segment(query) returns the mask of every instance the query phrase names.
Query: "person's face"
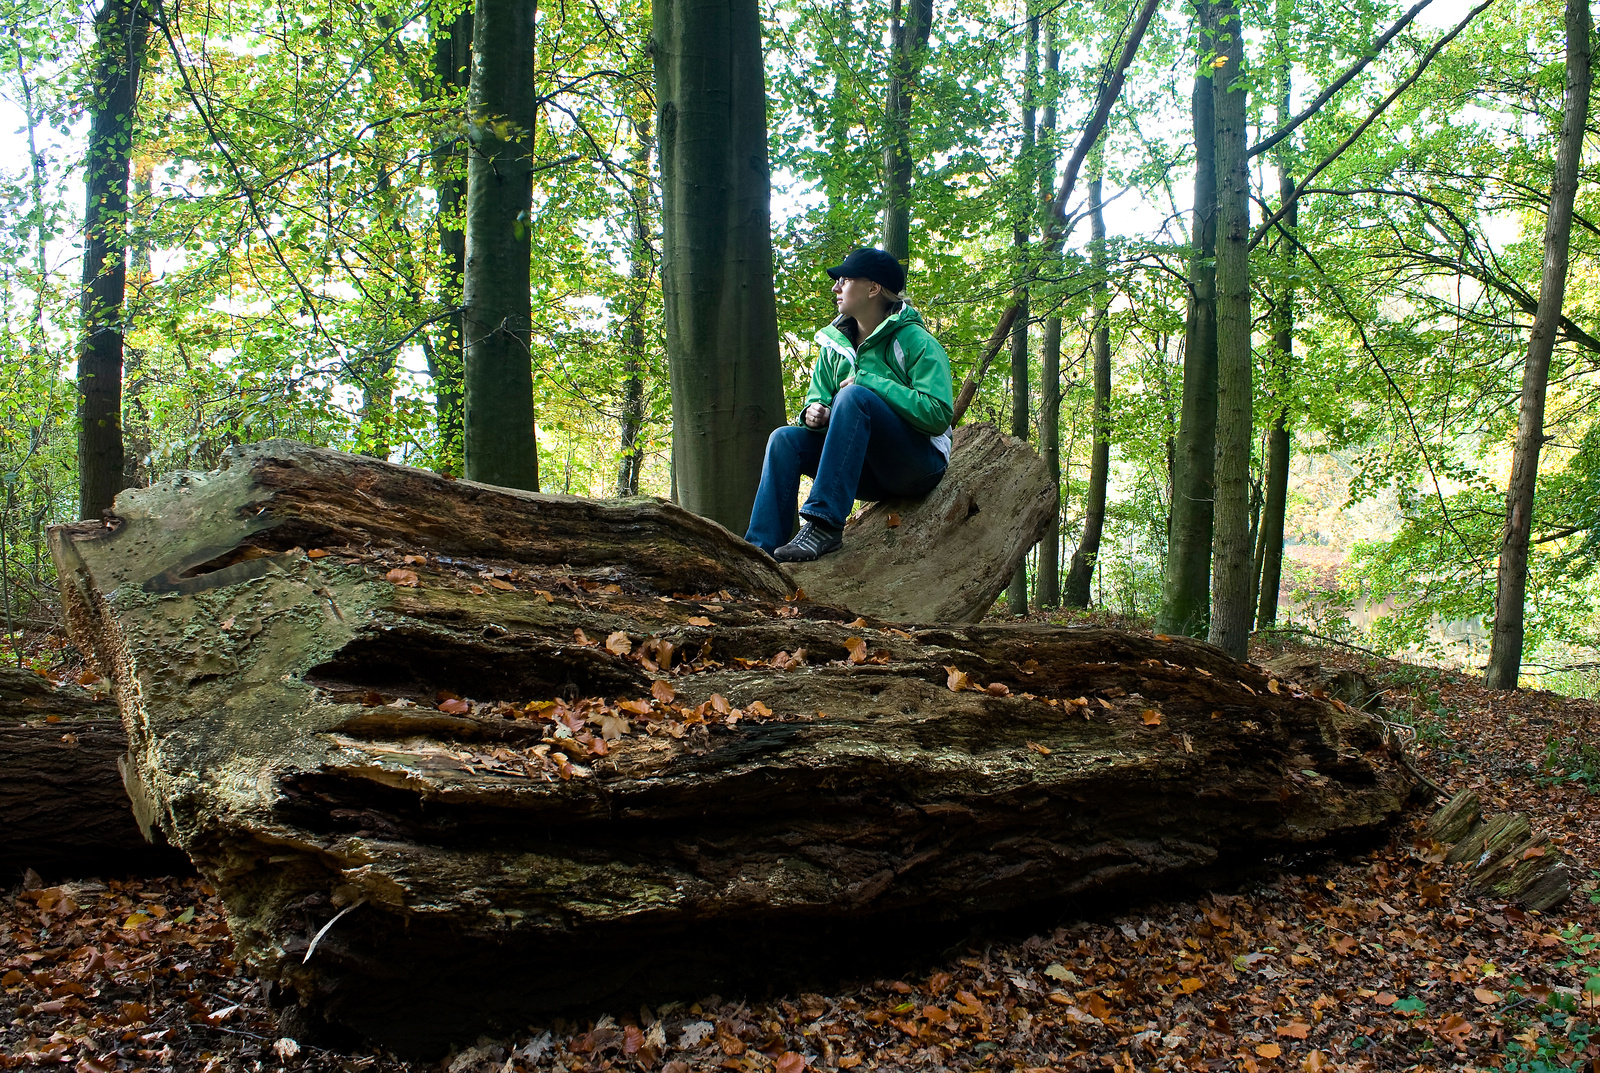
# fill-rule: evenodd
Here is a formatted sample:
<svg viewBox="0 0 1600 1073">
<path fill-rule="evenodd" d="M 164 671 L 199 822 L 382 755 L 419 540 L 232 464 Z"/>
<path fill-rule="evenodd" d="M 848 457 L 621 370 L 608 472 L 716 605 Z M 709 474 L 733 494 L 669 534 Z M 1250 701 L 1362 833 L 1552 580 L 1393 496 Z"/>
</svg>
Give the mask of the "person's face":
<svg viewBox="0 0 1600 1073">
<path fill-rule="evenodd" d="M 842 277 L 834 281 L 832 288 L 839 313 L 858 319 L 874 311 L 881 302 L 883 288 L 879 283 L 862 278 Z"/>
</svg>

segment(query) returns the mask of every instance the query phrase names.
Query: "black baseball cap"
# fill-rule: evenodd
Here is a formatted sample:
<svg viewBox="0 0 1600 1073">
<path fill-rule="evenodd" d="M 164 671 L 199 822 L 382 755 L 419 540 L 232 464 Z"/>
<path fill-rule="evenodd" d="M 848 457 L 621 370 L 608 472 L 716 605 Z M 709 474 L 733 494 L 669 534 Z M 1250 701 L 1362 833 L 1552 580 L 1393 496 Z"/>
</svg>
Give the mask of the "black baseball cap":
<svg viewBox="0 0 1600 1073">
<path fill-rule="evenodd" d="M 895 295 L 899 295 L 905 288 L 906 274 L 904 267 L 892 256 L 883 250 L 872 248 L 858 248 L 849 254 L 839 266 L 826 269 L 827 275 L 836 280 L 842 278 L 864 278 L 878 283 Z"/>
</svg>

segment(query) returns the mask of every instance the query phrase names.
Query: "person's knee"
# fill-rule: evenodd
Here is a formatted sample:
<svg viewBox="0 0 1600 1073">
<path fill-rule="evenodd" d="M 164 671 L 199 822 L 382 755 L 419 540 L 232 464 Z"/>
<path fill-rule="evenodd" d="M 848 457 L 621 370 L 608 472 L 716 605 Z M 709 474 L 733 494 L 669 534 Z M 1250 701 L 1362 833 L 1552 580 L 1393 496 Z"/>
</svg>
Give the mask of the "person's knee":
<svg viewBox="0 0 1600 1073">
<path fill-rule="evenodd" d="M 836 393 L 833 404 L 833 408 L 835 412 L 842 409 L 861 408 L 867 405 L 871 399 L 876 399 L 875 395 L 870 389 L 857 384 L 851 384 L 842 388 Z"/>
</svg>

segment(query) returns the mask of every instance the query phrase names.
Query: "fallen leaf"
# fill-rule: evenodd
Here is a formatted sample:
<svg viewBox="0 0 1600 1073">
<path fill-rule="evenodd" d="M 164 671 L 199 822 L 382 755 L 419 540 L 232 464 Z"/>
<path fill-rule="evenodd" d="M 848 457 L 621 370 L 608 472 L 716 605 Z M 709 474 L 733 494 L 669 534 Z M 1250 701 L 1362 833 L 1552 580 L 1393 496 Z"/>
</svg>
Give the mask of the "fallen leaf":
<svg viewBox="0 0 1600 1073">
<path fill-rule="evenodd" d="M 1374 997 L 1375 1004 L 1386 1007 L 1391 1006 L 1398 1000 L 1398 996 L 1390 992 L 1383 992 Z"/>
<path fill-rule="evenodd" d="M 846 628 L 852 629 L 869 628 L 868 622 L 863 617 L 859 617 L 846 625 Z"/>
<path fill-rule="evenodd" d="M 1500 994 L 1486 988 L 1478 987 L 1473 992 L 1474 996 L 1477 1001 L 1486 1005 L 1493 1005 L 1498 1003 L 1503 999 Z"/>
<path fill-rule="evenodd" d="M 1204 981 L 1198 977 L 1190 977 L 1182 979 L 1179 983 L 1180 989 L 1186 994 L 1191 994 L 1204 986 Z"/>
<path fill-rule="evenodd" d="M 1141 713 L 1141 717 L 1144 724 L 1150 726 L 1160 725 L 1162 721 L 1161 713 L 1155 709 L 1151 708 L 1146 708 Z"/>
<path fill-rule="evenodd" d="M 482 586 L 475 584 L 469 584 L 468 588 L 471 593 L 475 595 L 481 595 L 486 593 L 486 590 Z"/>
<path fill-rule="evenodd" d="M 859 664 L 865 661 L 867 657 L 867 646 L 865 641 L 858 637 L 850 637 L 844 642 L 848 653 L 848 661 L 853 664 Z"/>
<path fill-rule="evenodd" d="M 386 580 L 397 586 L 412 587 L 419 587 L 420 584 L 418 574 L 414 571 L 396 567 L 389 570 L 385 575 Z"/>
<path fill-rule="evenodd" d="M 952 666 L 944 667 L 948 673 L 947 686 L 951 691 L 960 691 L 973 688 L 968 674 Z"/>
<path fill-rule="evenodd" d="M 1027 748 L 1042 755 L 1046 756 L 1051 755 L 1052 750 L 1047 747 L 1032 741 L 1026 741 Z"/>
<path fill-rule="evenodd" d="M 724 1054 L 731 1057 L 742 1055 L 746 1051 L 746 1046 L 737 1036 L 732 1025 L 726 1021 L 719 1021 L 716 1026 L 716 1038 L 718 1045 Z"/>
<path fill-rule="evenodd" d="M 461 715 L 469 713 L 471 709 L 470 703 L 460 698 L 450 698 L 444 700 L 437 705 L 439 711 L 449 714 Z"/>
<path fill-rule="evenodd" d="M 403 562 L 409 565 L 425 564 L 427 560 L 425 556 L 412 554 L 408 554 L 403 557 Z"/>
<path fill-rule="evenodd" d="M 803 1056 L 790 1050 L 780 1055 L 775 1061 L 775 1073 L 801 1073 L 807 1066 L 808 1060 Z"/>
<path fill-rule="evenodd" d="M 1546 851 L 1545 847 L 1541 846 L 1532 846 L 1522 853 L 1522 859 L 1526 860 L 1541 857 L 1545 855 Z"/>
<path fill-rule="evenodd" d="M 1010 688 L 1003 683 L 996 682 L 991 684 L 986 688 L 986 692 L 990 695 L 998 697 L 1010 696 Z"/>
<path fill-rule="evenodd" d="M 901 518 L 898 513 L 892 512 L 888 516 L 887 524 L 889 528 L 898 528 L 901 524 Z"/>
<path fill-rule="evenodd" d="M 605 645 L 608 650 L 619 656 L 626 656 L 632 651 L 632 642 L 625 631 L 616 631 L 608 636 Z"/>
<path fill-rule="evenodd" d="M 701 627 L 709 627 L 713 625 L 712 621 L 709 617 L 703 616 L 692 616 L 687 620 L 688 624 Z"/>
<path fill-rule="evenodd" d="M 768 718 L 772 717 L 773 713 L 769 707 L 759 700 L 755 700 L 746 706 L 746 712 L 751 715 L 760 718 Z"/>
<path fill-rule="evenodd" d="M 1278 680 L 1269 678 L 1268 683 L 1267 683 L 1269 692 L 1280 695 L 1281 691 Z"/>
<path fill-rule="evenodd" d="M 671 703 L 677 694 L 670 683 L 662 679 L 653 681 L 651 688 L 651 694 L 655 701 L 663 705 Z"/>
<path fill-rule="evenodd" d="M 1277 1026 L 1275 1033 L 1280 1037 L 1304 1040 L 1308 1037 L 1310 1030 L 1310 1025 L 1302 1021 L 1294 1021 L 1287 1024 Z"/>
<path fill-rule="evenodd" d="M 1256 1046 L 1254 1050 L 1256 1054 L 1264 1058 L 1274 1059 L 1280 1057 L 1282 1053 L 1281 1047 L 1275 1043 L 1265 1043 Z"/>
<path fill-rule="evenodd" d="M 1072 977 L 1072 973 L 1059 963 L 1054 963 L 1047 966 L 1044 970 L 1044 975 L 1052 979 L 1060 981 L 1067 981 Z"/>
<path fill-rule="evenodd" d="M 1329 1060 L 1321 1050 L 1312 1050 L 1306 1056 L 1302 1064 L 1302 1069 L 1307 1073 L 1323 1073 L 1333 1068 Z"/>
<path fill-rule="evenodd" d="M 499 578 L 489 578 L 488 582 L 490 586 L 503 591 L 515 591 L 515 586 L 509 582 Z"/>
<path fill-rule="evenodd" d="M 320 559 L 328 556 L 329 552 L 320 548 L 313 548 L 308 550 L 306 554 L 309 559 Z"/>
<path fill-rule="evenodd" d="M 1099 992 L 1090 994 L 1084 1005 L 1092 1016 L 1102 1021 L 1108 1020 L 1111 1016 L 1111 1009 Z"/>
<path fill-rule="evenodd" d="M 1442 1019 L 1437 1028 L 1438 1034 L 1458 1049 L 1463 1048 L 1467 1039 L 1476 1031 L 1476 1027 L 1458 1014 L 1452 1013 Z"/>
</svg>

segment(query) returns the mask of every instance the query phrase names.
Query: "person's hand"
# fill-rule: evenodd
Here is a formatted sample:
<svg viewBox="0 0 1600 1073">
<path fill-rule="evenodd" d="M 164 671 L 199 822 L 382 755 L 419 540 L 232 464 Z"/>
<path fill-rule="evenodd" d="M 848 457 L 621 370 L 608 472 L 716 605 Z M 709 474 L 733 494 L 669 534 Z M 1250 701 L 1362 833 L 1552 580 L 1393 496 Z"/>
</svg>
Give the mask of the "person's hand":
<svg viewBox="0 0 1600 1073">
<path fill-rule="evenodd" d="M 847 377 L 840 383 L 839 388 L 841 390 L 845 387 L 853 385 L 855 382 L 855 375 L 853 374 Z"/>
<path fill-rule="evenodd" d="M 818 403 L 813 403 L 806 407 L 802 415 L 802 419 L 807 428 L 819 431 L 827 426 L 831 411 L 831 407 Z"/>
</svg>

